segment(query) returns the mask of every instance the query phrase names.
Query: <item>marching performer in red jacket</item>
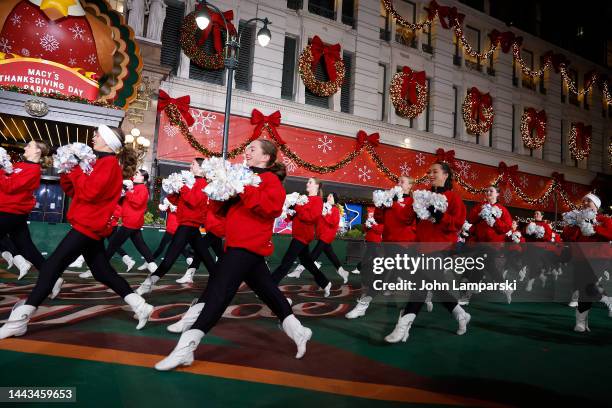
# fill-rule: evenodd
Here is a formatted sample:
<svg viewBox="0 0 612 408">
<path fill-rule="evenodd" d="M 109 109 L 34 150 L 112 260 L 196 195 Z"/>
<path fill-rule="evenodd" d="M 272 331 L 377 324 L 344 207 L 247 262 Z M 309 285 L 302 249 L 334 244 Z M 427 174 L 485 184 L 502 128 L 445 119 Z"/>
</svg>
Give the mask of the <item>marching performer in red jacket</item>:
<svg viewBox="0 0 612 408">
<path fill-rule="evenodd" d="M 311 257 L 309 249 L 309 244 L 315 237 L 315 227 L 322 213 L 323 208 L 321 184 L 320 180 L 311 177 L 306 184 L 306 188 L 308 195 L 308 202 L 303 205 L 295 205 L 295 215 L 287 217 L 292 220 L 292 239 L 286 252 L 281 261 L 281 263 L 274 271 L 272 275 L 275 282 L 279 283 L 286 276 L 294 262 L 298 257 L 300 262 L 314 277 L 316 282 L 324 291 L 324 296 L 328 298 L 331 288 L 331 283 L 320 270 Z M 343 278 L 345 284 L 348 278 L 348 273 Z"/>
<path fill-rule="evenodd" d="M 40 184 L 41 170 L 41 162 L 49 153 L 49 148 L 45 142 L 39 141 L 31 141 L 26 145 L 23 156 L 25 160 L 14 164 L 12 172 L 8 172 L 0 168 L 0 238 L 8 235 L 20 254 L 22 255 L 40 271 L 44 258 L 32 241 L 27 222 L 29 215 L 36 203 L 34 195 Z M 18 279 L 24 278 L 30 267 L 20 266 L 20 273 Z"/>
<path fill-rule="evenodd" d="M 544 287 L 547 279 L 546 273 L 547 269 L 551 264 L 550 257 L 555 255 L 552 251 L 554 249 L 551 243 L 553 238 L 553 232 L 549 223 L 545 220 L 543 211 L 536 210 L 534 213 L 534 220 L 530 222 L 525 226 L 524 235 L 525 239 L 528 244 L 525 247 L 525 258 L 527 261 L 527 282 L 526 291 L 531 293 L 535 280 L 538 275 Z"/>
<path fill-rule="evenodd" d="M 429 217 L 425 219 L 418 218 L 412 205 L 407 207 L 410 221 L 416 219 L 416 240 L 425 245 L 418 245 L 421 252 L 427 254 L 431 249 L 431 244 L 435 243 L 436 251 L 444 251 L 454 248 L 459 234 L 466 218 L 466 208 L 459 194 L 452 190 L 452 183 L 453 173 L 448 163 L 439 161 L 430 166 L 428 175 L 431 185 L 431 192 L 444 195 L 447 203 L 446 211 L 440 211 L 432 205 L 427 208 Z M 424 303 L 427 293 L 419 290 L 410 292 L 411 299 L 402 312 L 392 333 L 385 337 L 385 341 L 392 343 L 407 340 L 411 326 Z M 442 302 L 445 307 L 459 323 L 457 334 L 461 335 L 465 334 L 471 317 L 453 298 L 449 293 L 442 291 L 446 301 Z M 418 272 L 414 276 L 419 276 Z"/>
<path fill-rule="evenodd" d="M 312 334 L 311 330 L 303 326 L 293 314 L 289 304 L 270 275 L 265 258 L 273 253 L 272 234 L 275 219 L 281 215 L 285 198 L 285 192 L 282 182 L 285 176 L 284 164 L 276 163 L 277 149 L 273 143 L 263 138 L 251 142 L 245 153 L 247 163 L 254 172 L 258 173 L 261 179 L 259 186 L 246 186 L 243 193 L 239 194 L 239 199 L 233 200 L 226 214 L 226 252 L 218 265 L 214 278 L 210 280 L 200 300 L 185 313 L 180 322 L 183 326 L 182 334 L 176 346 L 169 356 L 156 364 L 155 368 L 159 370 L 171 370 L 178 366 L 192 364 L 195 350 L 205 334 L 209 333 L 222 316 L 243 281 L 249 285 L 282 322 L 283 331 L 295 342 L 297 349 L 296 358 L 301 358 L 306 351 L 306 344 Z"/>
<path fill-rule="evenodd" d="M 597 279 L 593 266 L 599 258 L 609 262 L 611 251 L 609 245 L 584 245 L 587 243 L 608 242 L 612 241 L 612 218 L 598 213 L 601 206 L 601 200 L 597 195 L 590 193 L 583 197 L 581 207 L 579 211 L 580 217 L 576 218 L 565 226 L 562 233 L 563 241 L 572 242 L 571 249 L 574 266 L 574 286 L 579 292 L 579 300 L 576 312 L 576 322 L 574 330 L 580 332 L 590 331 L 588 324 L 588 315 L 594 301 L 598 300 L 605 304 L 609 311 L 609 315 L 612 316 L 612 298 L 607 296 L 601 287 L 597 286 Z"/>
<path fill-rule="evenodd" d="M 147 205 L 149 197 L 148 185 L 149 175 L 147 171 L 139 168 L 129 184 L 124 182 L 125 194 L 121 201 L 121 214 L 122 224 L 111 237 L 106 251 L 106 255 L 109 261 L 128 238 L 130 239 L 138 251 L 144 258 L 150 273 L 154 272 L 157 268 L 154 257 L 143 238 L 141 229 L 144 224 L 144 216 L 147 209 Z"/>
<path fill-rule="evenodd" d="M 201 258 L 210 274 L 214 274 L 214 261 L 208 250 L 208 244 L 204 241 L 200 231 L 200 226 L 205 224 L 208 202 L 208 198 L 203 190 L 207 184 L 201 165 L 203 158 L 195 158 L 191 164 L 190 171 L 195 177 L 195 184 L 190 188 L 185 184 L 177 194 L 168 195 L 168 199 L 172 204 L 177 206 L 177 216 L 179 225 L 167 250 L 164 259 L 155 272 L 144 280 L 137 290 L 138 294 L 146 294 L 151 292 L 155 283 L 168 272 L 188 243 L 192 247 L 197 255 Z"/>
<path fill-rule="evenodd" d="M 68 219 L 72 228 L 41 267 L 36 285 L 26 300 L 16 304 L 6 324 L 0 328 L 0 338 L 23 335 L 26 331 L 29 320 L 36 309 L 50 293 L 55 283 L 64 271 L 81 253 L 91 270 L 95 279 L 112 289 L 130 305 L 139 321 L 137 329 L 143 328 L 153 310 L 153 306 L 147 304 L 142 297 L 133 292 L 127 281 L 118 275 L 106 258 L 103 241 L 112 232 L 111 217 L 120 198 L 123 177 L 122 164 L 126 172 L 130 172 L 130 163 L 136 163 L 136 153 L 131 149 L 123 148 L 124 137 L 123 132 L 119 129 L 101 125 L 95 133 L 93 140 L 93 148 L 97 158 L 90 174 L 85 174 L 77 164 L 70 172 L 62 174 L 60 182 L 63 189 L 72 199 L 68 213 Z"/>
</svg>

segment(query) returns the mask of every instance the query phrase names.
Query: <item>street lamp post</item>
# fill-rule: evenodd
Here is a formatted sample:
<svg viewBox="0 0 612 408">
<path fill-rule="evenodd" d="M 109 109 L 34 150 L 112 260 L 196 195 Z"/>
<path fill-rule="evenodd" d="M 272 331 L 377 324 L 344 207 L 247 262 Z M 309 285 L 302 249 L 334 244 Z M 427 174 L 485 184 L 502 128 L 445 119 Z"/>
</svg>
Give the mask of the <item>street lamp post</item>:
<svg viewBox="0 0 612 408">
<path fill-rule="evenodd" d="M 205 0 L 200 1 L 201 8 L 196 17 L 196 22 L 201 31 L 210 24 L 211 20 L 208 8 L 209 7 L 220 15 L 223 20 L 224 26 L 223 28 L 227 34 L 226 38 L 224 63 L 227 70 L 226 85 L 226 94 L 225 111 L 223 133 L 223 142 L 222 155 L 223 159 L 227 158 L 229 131 L 229 126 L 231 107 L 232 88 L 235 70 L 238 65 L 238 56 L 243 29 L 239 29 L 237 35 L 233 34 L 228 29 L 227 21 L 221 10 L 217 7 L 209 3 Z M 267 26 L 272 23 L 266 18 L 263 19 L 255 17 L 246 21 L 244 27 L 248 27 L 248 24 L 254 21 L 262 22 L 265 25 L 257 32 L 257 37 L 259 44 L 263 47 L 267 46 L 271 39 L 271 33 Z"/>
<path fill-rule="evenodd" d="M 150 146 L 150 141 L 146 137 L 142 136 L 140 130 L 134 127 L 125 137 L 125 145 L 131 146 L 138 154 L 138 164 L 140 167 L 143 163 L 146 156 L 147 150 Z"/>
</svg>

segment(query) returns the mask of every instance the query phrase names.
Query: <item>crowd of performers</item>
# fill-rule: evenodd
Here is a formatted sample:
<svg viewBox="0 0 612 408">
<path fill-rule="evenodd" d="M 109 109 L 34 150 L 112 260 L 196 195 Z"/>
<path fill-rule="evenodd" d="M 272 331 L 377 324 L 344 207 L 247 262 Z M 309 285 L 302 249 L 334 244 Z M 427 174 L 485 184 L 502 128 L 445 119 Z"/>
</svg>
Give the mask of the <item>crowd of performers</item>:
<svg viewBox="0 0 612 408">
<path fill-rule="evenodd" d="M 89 268 L 80 278 L 93 278 L 111 289 L 131 307 L 139 330 L 145 326 L 154 308 L 145 299 L 182 254 L 190 267 L 177 283 L 191 283 L 200 262 L 208 269 L 209 277 L 205 290 L 176 323 L 167 326 L 169 331 L 181 334 L 177 345 L 166 358 L 155 364 L 157 370 L 170 370 L 193 362 L 195 351 L 204 336 L 213 329 L 243 283 L 249 286 L 280 320 L 283 331 L 297 345 L 296 359 L 304 356 L 312 331 L 301 324 L 292 311 L 290 298 L 284 296 L 278 286 L 285 277 L 299 277 L 306 269 L 327 298 L 333 285 L 316 260 L 325 252 L 343 283 L 347 283 L 349 274 L 331 248 L 340 224 L 339 202 L 335 192 L 324 196 L 321 181 L 312 177 L 305 185 L 306 194 L 286 194 L 283 183 L 286 174 L 284 166 L 277 162 L 277 147 L 264 138 L 251 142 L 245 150 L 245 163 L 258 180 L 256 184 L 244 186 L 241 192 L 219 199 L 205 192 L 208 184 L 203 159 L 194 159 L 183 184 L 160 204 L 160 210 L 167 213 L 166 231 L 158 248 L 151 252 L 141 233 L 149 197 L 148 172 L 138 169 L 135 151 L 125 147 L 121 129 L 100 125 L 93 139 L 93 157 L 81 160 L 61 173 L 60 185 L 71 200 L 67 218 L 72 227 L 46 260 L 32 241 L 26 221 L 35 204 L 34 193 L 40 185 L 41 166 L 51 152 L 45 143 L 34 141 L 27 144 L 22 161 L 14 163 L 0 157 L 0 220 L 2 257 L 19 269 L 20 280 L 33 265 L 38 271 L 37 283 L 29 295 L 17 303 L 0 329 L 0 339 L 24 335 L 32 315 L 48 296 L 54 298 L 60 292 L 65 269 L 86 263 Z M 410 244 L 420 252 L 469 251 L 471 243 L 507 243 L 499 254 L 492 245 L 488 275 L 472 273 L 461 278 L 476 283 L 484 279 L 500 281 L 515 273 L 529 293 L 538 278 L 544 286 L 548 277 L 561 275 L 564 253 L 561 242 L 609 242 L 612 238 L 612 219 L 599 213 L 602 201 L 594 194 L 586 194 L 579 209 L 564 214 L 565 225 L 561 234 L 555 234 L 539 210 L 535 212 L 534 220 L 521 229 L 503 205 L 498 202 L 499 190 L 495 185 L 488 188 L 483 201 L 468 213 L 460 195 L 453 188 L 453 170 L 447 162 L 439 161 L 430 166 L 428 174 L 430 189 L 413 191 L 413 179 L 402 176 L 394 189 L 374 193 L 375 210 L 369 213 L 365 224 L 365 248 L 362 260 L 353 273 L 360 274 L 363 292 L 346 318 L 353 319 L 364 316 L 377 293 L 374 289 L 371 264 L 374 257 L 383 256 L 389 246 L 401 251 Z M 457 335 L 466 334 L 472 316 L 464 308 L 470 301 L 469 291 L 458 298 L 450 294 L 417 290 L 411 292 L 393 331 L 384 338 L 389 343 L 406 342 L 412 324 L 424 305 L 429 312 L 438 300 L 457 322 Z M 601 287 L 602 274 L 607 268 L 608 256 L 585 251 L 572 255 L 587 272 L 576 275 L 571 305 L 576 307 L 576 332 L 588 331 L 588 314 L 594 301 L 604 302 L 612 317 L 612 301 Z M 135 291 L 109 262 L 118 251 L 129 272 L 137 263 L 120 248 L 129 237 L 145 261 L 138 269 L 149 274 Z M 273 254 L 272 233 L 275 220 L 281 215 L 292 221 L 292 239 L 278 267 L 271 272 L 265 259 Z M 603 260 L 594 268 L 590 258 L 599 256 Z M 510 303 L 513 290 L 507 289 L 503 292 Z M 526 252 L 523 257 L 512 256 L 512 251 Z M 300 264 L 290 273 L 296 259 Z M 543 250 L 555 256 L 542 256 Z M 527 241 L 542 245 L 523 245 Z"/>
</svg>

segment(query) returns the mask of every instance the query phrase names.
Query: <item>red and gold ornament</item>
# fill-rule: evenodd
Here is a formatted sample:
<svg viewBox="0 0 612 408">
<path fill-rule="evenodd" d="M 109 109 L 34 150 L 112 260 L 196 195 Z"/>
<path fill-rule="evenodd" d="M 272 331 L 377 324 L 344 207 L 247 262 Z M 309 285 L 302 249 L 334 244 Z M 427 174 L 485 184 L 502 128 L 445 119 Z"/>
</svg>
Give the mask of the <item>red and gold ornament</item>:
<svg viewBox="0 0 612 408">
<path fill-rule="evenodd" d="M 476 87 L 472 87 L 468 91 L 467 95 L 462 106 L 462 112 L 467 132 L 474 135 L 478 135 L 486 133 L 492 127 L 494 116 L 494 110 L 492 104 L 492 99 L 489 93 L 481 93 Z"/>
<path fill-rule="evenodd" d="M 314 36 L 310 44 L 305 47 L 299 58 L 299 73 L 307 89 L 316 95 L 321 96 L 330 96 L 336 93 L 342 85 L 345 75 L 345 66 L 340 54 L 340 44 L 328 45 L 324 44 L 318 36 Z M 329 80 L 324 82 L 316 79 L 314 73 L 318 64 L 323 59 L 326 70 Z"/>
<path fill-rule="evenodd" d="M 545 110 L 536 111 L 535 109 L 530 107 L 525 110 L 521 118 L 520 130 L 524 146 L 530 149 L 539 149 L 544 145 L 546 137 L 546 132 L 547 118 Z"/>
</svg>

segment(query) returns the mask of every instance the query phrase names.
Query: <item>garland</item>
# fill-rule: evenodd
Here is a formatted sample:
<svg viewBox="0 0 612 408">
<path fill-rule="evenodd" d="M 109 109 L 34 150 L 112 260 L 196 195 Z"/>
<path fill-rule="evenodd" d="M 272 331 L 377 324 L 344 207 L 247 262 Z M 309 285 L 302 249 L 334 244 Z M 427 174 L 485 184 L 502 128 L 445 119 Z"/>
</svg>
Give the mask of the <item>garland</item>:
<svg viewBox="0 0 612 408">
<path fill-rule="evenodd" d="M 37 97 L 41 97 L 59 100 L 84 104 L 101 107 L 115 109 L 123 109 L 120 107 L 101 100 L 93 101 L 73 95 L 69 96 L 54 92 L 36 92 L 29 89 L 20 87 L 13 85 L 0 85 L 0 91 L 7 91 L 30 95 Z"/>
<path fill-rule="evenodd" d="M 390 94 L 392 103 L 398 114 L 403 117 L 412 118 L 416 117 L 425 110 L 427 103 L 427 97 L 428 91 L 425 71 L 415 72 L 408 67 L 403 67 L 402 71 L 395 74 L 392 79 L 390 85 Z"/>
<path fill-rule="evenodd" d="M 569 148 L 573 159 L 580 160 L 584 160 L 589 156 L 591 148 L 592 140 L 591 136 L 592 130 L 592 126 L 586 126 L 581 122 L 573 122 L 570 129 Z"/>
<path fill-rule="evenodd" d="M 546 137 L 546 130 L 547 118 L 545 110 L 536 111 L 534 108 L 527 108 L 524 112 L 521 118 L 520 130 L 524 146 L 531 149 L 539 149 L 544 145 Z M 534 129 L 535 131 L 535 137 L 534 134 Z"/>
<path fill-rule="evenodd" d="M 196 16 L 200 10 L 196 9 L 185 17 L 180 34 L 180 45 L 185 54 L 197 65 L 209 70 L 216 70 L 223 69 L 225 65 L 221 42 L 221 28 L 225 29 L 221 15 L 209 9 L 209 14 L 212 20 L 207 28 L 203 30 L 200 37 L 196 42 L 196 34 L 199 30 L 196 21 Z M 212 30 L 214 47 L 217 52 L 214 54 L 209 54 L 204 51 L 202 46 Z M 228 22 L 228 28 L 231 33 L 235 33 L 235 29 L 230 21 L 233 17 L 233 11 L 224 12 Z"/>
<path fill-rule="evenodd" d="M 462 106 L 462 112 L 467 132 L 474 135 L 478 135 L 486 133 L 492 127 L 494 116 L 494 110 L 492 106 L 492 100 L 489 94 L 490 93 L 482 94 L 477 88 L 473 87 L 469 89 Z"/>
<path fill-rule="evenodd" d="M 335 94 L 340 88 L 344 80 L 346 70 L 343 60 L 339 57 L 340 45 L 336 44 L 332 46 L 328 46 L 324 45 L 318 36 L 315 36 L 310 44 L 305 47 L 299 58 L 299 73 L 304 83 L 306 88 L 316 95 L 326 97 Z M 325 62 L 326 71 L 330 80 L 325 82 L 317 80 L 314 73 L 316 66 L 321 59 L 322 56 Z"/>
</svg>

